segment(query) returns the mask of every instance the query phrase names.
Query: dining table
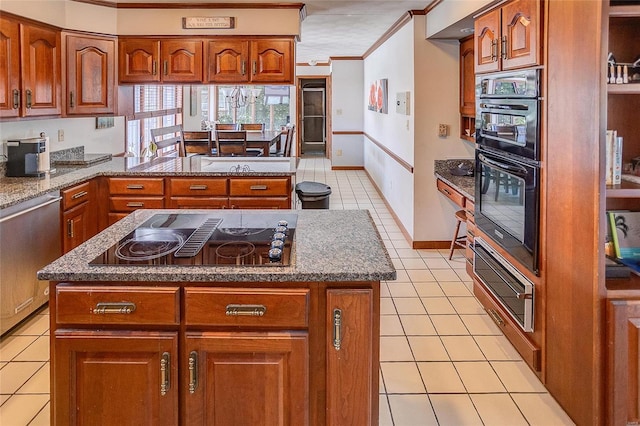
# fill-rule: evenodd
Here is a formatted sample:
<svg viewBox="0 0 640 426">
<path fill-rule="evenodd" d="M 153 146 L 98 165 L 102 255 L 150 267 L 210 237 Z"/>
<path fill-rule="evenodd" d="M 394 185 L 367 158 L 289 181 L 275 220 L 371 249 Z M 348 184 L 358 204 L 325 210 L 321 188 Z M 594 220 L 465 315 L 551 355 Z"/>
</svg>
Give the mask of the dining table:
<svg viewBox="0 0 640 426">
<path fill-rule="evenodd" d="M 281 137 L 283 133 L 281 130 L 267 130 L 263 131 L 247 131 L 247 148 L 261 148 L 263 151 L 263 156 L 270 157 L 270 147 L 274 145 L 276 146 L 276 151 L 280 151 L 281 147 Z M 201 143 L 210 143 L 205 139 L 200 140 L 191 140 L 187 142 L 191 145 Z M 214 145 L 209 147 L 209 152 L 212 152 L 215 147 L 215 138 L 212 134 L 211 140 Z"/>
</svg>

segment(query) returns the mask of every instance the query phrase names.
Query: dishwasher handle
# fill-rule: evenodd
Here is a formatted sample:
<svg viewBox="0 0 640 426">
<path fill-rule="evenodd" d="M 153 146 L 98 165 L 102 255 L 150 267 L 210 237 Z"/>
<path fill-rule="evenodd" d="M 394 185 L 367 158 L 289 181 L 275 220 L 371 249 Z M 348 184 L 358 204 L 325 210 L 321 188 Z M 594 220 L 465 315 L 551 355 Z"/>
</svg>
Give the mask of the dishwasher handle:
<svg viewBox="0 0 640 426">
<path fill-rule="evenodd" d="M 0 223 L 2 223 L 30 212 L 60 201 L 62 197 L 58 195 L 54 196 L 50 196 L 48 200 L 25 209 L 9 215 L 5 217 L 0 218 Z"/>
</svg>

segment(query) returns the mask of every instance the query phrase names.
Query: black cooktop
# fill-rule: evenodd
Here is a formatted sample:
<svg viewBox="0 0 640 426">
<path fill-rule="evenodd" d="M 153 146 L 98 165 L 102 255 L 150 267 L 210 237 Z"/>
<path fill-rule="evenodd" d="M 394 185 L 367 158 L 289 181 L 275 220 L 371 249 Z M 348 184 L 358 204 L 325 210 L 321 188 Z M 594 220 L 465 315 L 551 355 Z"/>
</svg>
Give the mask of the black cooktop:
<svg viewBox="0 0 640 426">
<path fill-rule="evenodd" d="M 209 214 L 193 214 L 189 213 L 169 214 L 156 214 L 135 229 L 117 243 L 91 261 L 89 265 L 166 265 L 195 266 L 199 265 L 222 266 L 287 266 L 291 264 L 292 248 L 298 214 L 243 212 L 217 212 Z"/>
</svg>

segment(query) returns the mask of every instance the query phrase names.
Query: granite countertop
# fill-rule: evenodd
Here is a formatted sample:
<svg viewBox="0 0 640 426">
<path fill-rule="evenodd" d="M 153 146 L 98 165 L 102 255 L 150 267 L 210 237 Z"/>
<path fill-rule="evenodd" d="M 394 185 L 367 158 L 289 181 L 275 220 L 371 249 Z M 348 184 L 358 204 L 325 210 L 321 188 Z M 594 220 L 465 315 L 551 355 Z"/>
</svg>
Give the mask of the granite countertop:
<svg viewBox="0 0 640 426">
<path fill-rule="evenodd" d="M 44 178 L 22 177 L 0 177 L 0 209 L 34 198 L 49 192 L 62 189 L 85 181 L 98 176 L 221 176 L 295 176 L 296 170 L 296 162 L 294 157 L 289 158 L 275 157 L 223 157 L 192 156 L 191 157 L 175 158 L 162 157 L 153 159 L 133 157 L 118 157 L 86 167 L 77 167 L 54 165 L 55 173 L 47 174 Z M 95 154 L 103 158 L 103 154 Z"/>
<path fill-rule="evenodd" d="M 283 267 L 189 266 L 96 266 L 88 263 L 156 213 L 202 213 L 215 216 L 215 211 L 209 210 L 138 210 L 116 223 L 38 272 L 38 279 L 57 281 L 108 281 L 145 283 L 150 282 L 274 282 L 364 281 L 395 280 L 396 271 L 369 212 L 365 210 L 304 210 L 282 211 L 287 214 L 294 213 L 298 214 L 293 251 L 292 265 Z"/>
<path fill-rule="evenodd" d="M 471 168 L 474 168 L 474 159 L 449 159 L 447 160 L 435 160 L 434 173 L 436 177 L 441 179 L 448 184 L 457 190 L 467 198 L 474 201 L 475 187 L 475 176 L 461 176 L 453 175 L 450 170 L 459 166 L 461 163 Z"/>
</svg>

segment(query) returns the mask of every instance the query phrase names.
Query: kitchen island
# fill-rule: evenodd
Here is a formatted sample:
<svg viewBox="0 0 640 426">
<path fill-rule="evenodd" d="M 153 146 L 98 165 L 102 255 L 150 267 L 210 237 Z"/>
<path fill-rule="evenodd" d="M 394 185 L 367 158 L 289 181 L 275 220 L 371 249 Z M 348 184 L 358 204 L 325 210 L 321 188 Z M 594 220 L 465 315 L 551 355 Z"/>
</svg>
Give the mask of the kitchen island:
<svg viewBox="0 0 640 426">
<path fill-rule="evenodd" d="M 50 281 L 52 422 L 57 425 L 94 424 L 110 418 L 110 423 L 174 425 L 212 424 L 217 425 L 275 424 L 292 425 L 366 425 L 378 423 L 378 395 L 380 280 L 395 280 L 395 271 L 368 211 L 304 210 L 281 210 L 283 217 L 295 217 L 296 225 L 289 266 L 121 265 L 95 265 L 90 262 L 157 214 L 200 214 L 232 218 L 210 210 L 138 210 L 39 271 L 38 278 Z M 226 215 L 249 215 L 249 211 L 240 210 Z"/>
</svg>

